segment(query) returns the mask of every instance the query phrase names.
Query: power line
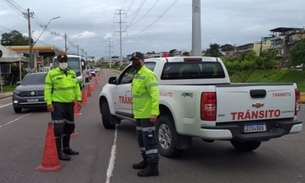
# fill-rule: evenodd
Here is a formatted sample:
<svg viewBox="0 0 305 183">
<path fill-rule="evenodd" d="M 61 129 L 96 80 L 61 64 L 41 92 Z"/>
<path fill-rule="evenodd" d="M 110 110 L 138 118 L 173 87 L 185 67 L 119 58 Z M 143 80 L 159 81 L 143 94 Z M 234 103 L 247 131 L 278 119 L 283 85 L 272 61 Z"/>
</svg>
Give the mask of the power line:
<svg viewBox="0 0 305 183">
<path fill-rule="evenodd" d="M 22 10 L 15 5 L 11 2 L 8 0 L 4 0 L 5 3 L 18 14 L 21 15 L 21 16 L 26 18 L 24 15 L 24 14 L 26 11 L 26 9 L 22 9 Z"/>
<path fill-rule="evenodd" d="M 146 17 L 146 14 L 147 16 L 150 12 L 157 4 L 160 0 L 156 0 L 152 6 L 150 8 L 142 17 L 138 19 L 139 20 L 135 22 L 135 23 L 127 25 L 127 27 L 133 26 L 134 25 L 141 21 L 142 19 Z"/>
<path fill-rule="evenodd" d="M 127 35 L 130 36 L 135 36 L 140 34 L 145 31 L 152 26 L 161 18 L 178 2 L 178 0 L 174 0 L 171 4 L 158 18 L 145 28 L 139 32 L 131 35 Z"/>
<path fill-rule="evenodd" d="M 125 4 L 126 4 L 127 0 L 124 0 L 122 4 L 122 8 L 121 8 L 122 10 Z"/>
<path fill-rule="evenodd" d="M 13 5 L 19 7 L 19 9 L 23 9 L 23 11 L 27 11 L 25 10 L 28 9 L 16 3 L 15 1 L 11 0 L 6 0 L 12 4 L 15 4 Z"/>
<path fill-rule="evenodd" d="M 7 29 L 11 31 L 13 31 L 13 30 L 4 26 L 0 25 L 0 27 Z"/>
<path fill-rule="evenodd" d="M 135 11 L 136 13 L 135 14 L 130 21 L 130 24 L 132 24 L 135 19 L 138 15 L 142 9 L 143 5 L 145 4 L 146 0 L 142 0 L 142 2 L 141 3 Z"/>
<path fill-rule="evenodd" d="M 128 7 L 126 11 L 127 14 L 133 5 L 135 0 L 132 0 Z"/>
</svg>

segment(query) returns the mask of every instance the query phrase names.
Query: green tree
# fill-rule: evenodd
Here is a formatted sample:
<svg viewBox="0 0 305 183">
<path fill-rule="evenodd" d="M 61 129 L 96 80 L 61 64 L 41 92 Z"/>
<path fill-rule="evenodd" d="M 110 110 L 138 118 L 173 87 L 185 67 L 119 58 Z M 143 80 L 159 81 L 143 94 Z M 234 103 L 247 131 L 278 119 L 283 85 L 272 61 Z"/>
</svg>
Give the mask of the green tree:
<svg viewBox="0 0 305 183">
<path fill-rule="evenodd" d="M 173 57 L 175 52 L 177 51 L 177 49 L 173 49 L 169 51 L 169 57 Z"/>
<path fill-rule="evenodd" d="M 183 56 L 189 56 L 189 52 L 183 52 Z"/>
<path fill-rule="evenodd" d="M 220 46 L 221 51 L 234 51 L 235 49 L 236 48 L 232 45 L 230 44 L 227 44 Z"/>
<path fill-rule="evenodd" d="M 4 33 L 2 34 L 1 45 L 6 46 L 16 46 L 29 45 L 29 38 L 25 36 L 24 36 L 19 32 L 16 30 L 14 30 L 9 33 Z"/>
<path fill-rule="evenodd" d="M 253 51 L 245 52 L 240 54 L 236 56 L 227 57 L 223 58 L 223 60 L 230 75 L 237 78 L 242 82 L 246 82 L 250 76 L 251 76 L 254 71 L 259 69 L 263 70 L 267 69 L 271 69 L 275 67 L 276 63 L 275 57 L 277 53 L 278 52 L 274 51 L 265 50 L 262 54 L 261 56 L 257 56 L 255 52 Z"/>
<path fill-rule="evenodd" d="M 305 39 L 303 39 L 297 43 L 291 50 L 289 55 L 289 59 L 292 66 L 303 64 L 305 65 Z"/>
<path fill-rule="evenodd" d="M 219 57 L 222 56 L 222 55 L 220 51 L 220 45 L 215 43 L 214 44 L 210 44 L 210 48 L 208 49 L 207 50 L 205 54 L 207 56 L 215 57 Z"/>
</svg>

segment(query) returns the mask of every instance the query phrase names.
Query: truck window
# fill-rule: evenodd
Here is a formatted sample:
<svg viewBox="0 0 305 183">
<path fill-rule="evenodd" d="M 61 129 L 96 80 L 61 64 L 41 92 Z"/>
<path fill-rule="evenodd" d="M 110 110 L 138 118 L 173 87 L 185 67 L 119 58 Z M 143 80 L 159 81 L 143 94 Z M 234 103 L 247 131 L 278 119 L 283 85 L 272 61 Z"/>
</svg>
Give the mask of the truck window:
<svg viewBox="0 0 305 183">
<path fill-rule="evenodd" d="M 195 79 L 214 78 L 224 78 L 225 76 L 223 69 L 220 63 L 218 62 L 171 62 L 165 64 L 162 73 L 161 78 L 162 80 L 183 79 Z"/>
<path fill-rule="evenodd" d="M 118 79 L 118 84 L 127 84 L 131 83 L 136 72 L 136 70 L 131 66 L 129 66 L 120 76 Z"/>
<path fill-rule="evenodd" d="M 145 62 L 144 65 L 149 69 L 152 71 L 154 71 L 154 70 L 156 63 L 154 62 Z"/>
</svg>

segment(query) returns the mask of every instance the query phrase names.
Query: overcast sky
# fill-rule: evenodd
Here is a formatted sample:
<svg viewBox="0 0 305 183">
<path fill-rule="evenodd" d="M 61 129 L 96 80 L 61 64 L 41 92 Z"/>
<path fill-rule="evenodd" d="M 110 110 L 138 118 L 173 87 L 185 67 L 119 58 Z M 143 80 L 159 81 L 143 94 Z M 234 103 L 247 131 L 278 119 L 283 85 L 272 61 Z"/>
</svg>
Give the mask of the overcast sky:
<svg viewBox="0 0 305 183">
<path fill-rule="evenodd" d="M 28 36 L 28 27 L 27 20 L 23 17 L 22 12 L 26 13 L 28 7 L 35 15 L 31 20 L 31 24 L 34 40 L 38 38 L 42 31 L 44 26 L 47 25 L 50 19 L 60 16 L 60 18 L 51 21 L 46 30 L 41 36 L 36 45 L 53 45 L 64 50 L 65 48 L 64 33 L 68 36 L 67 44 L 70 51 L 75 52 L 78 50 L 72 45 L 77 45 L 88 54 L 98 58 L 109 55 L 109 40 L 111 40 L 111 55 L 120 55 L 120 23 L 119 9 L 122 10 L 121 20 L 122 40 L 122 55 L 125 56 L 135 51 L 145 52 L 152 51 L 158 52 L 167 51 L 172 49 L 185 50 L 190 50 L 192 43 L 192 0 L 104 0 L 100 1 L 94 0 L 79 1 L 71 0 L 54 1 L 20 0 L 0 0 L 0 34 L 16 30 Z M 270 29 L 281 27 L 292 27 L 303 28 L 305 25 L 305 0 L 299 0 L 282 1 L 276 0 L 206 0 L 201 2 L 201 15 L 202 49 L 208 48 L 210 43 L 240 45 L 260 40 L 261 36 L 266 36 L 270 35 Z"/>
</svg>

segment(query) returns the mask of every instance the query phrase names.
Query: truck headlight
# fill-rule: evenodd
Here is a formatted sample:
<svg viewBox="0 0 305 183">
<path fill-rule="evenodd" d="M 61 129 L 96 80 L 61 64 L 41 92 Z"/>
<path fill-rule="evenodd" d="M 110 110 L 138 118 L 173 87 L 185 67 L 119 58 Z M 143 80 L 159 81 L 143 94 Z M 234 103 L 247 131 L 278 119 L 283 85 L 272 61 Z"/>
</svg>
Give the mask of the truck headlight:
<svg viewBox="0 0 305 183">
<path fill-rule="evenodd" d="M 14 90 L 13 94 L 14 92 L 14 95 L 20 95 L 21 93 L 22 92 L 18 90 Z"/>
</svg>

